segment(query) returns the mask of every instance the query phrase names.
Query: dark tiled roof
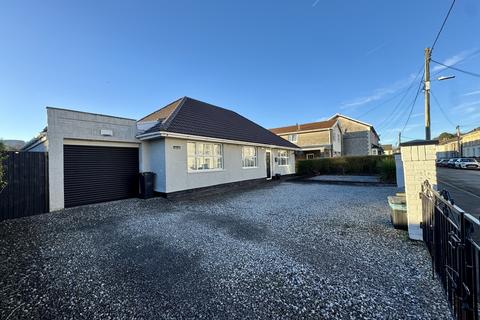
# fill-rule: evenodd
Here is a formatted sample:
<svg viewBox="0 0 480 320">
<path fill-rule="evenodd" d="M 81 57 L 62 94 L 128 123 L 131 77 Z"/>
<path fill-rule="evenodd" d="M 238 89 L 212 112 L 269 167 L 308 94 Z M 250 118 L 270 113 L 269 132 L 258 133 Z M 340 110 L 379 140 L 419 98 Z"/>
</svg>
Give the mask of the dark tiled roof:
<svg viewBox="0 0 480 320">
<path fill-rule="evenodd" d="M 283 127 L 270 129 L 273 133 L 278 134 L 288 133 L 293 132 L 298 132 L 311 130 L 315 130 L 326 129 L 330 128 L 336 123 L 336 119 L 332 119 L 334 120 L 331 120 L 316 122 L 294 125 Z"/>
<path fill-rule="evenodd" d="M 180 104 L 182 100 L 183 99 L 179 99 L 158 110 L 144 117 L 137 122 L 140 122 L 155 121 L 168 118 L 176 109 Z"/>
<path fill-rule="evenodd" d="M 299 148 L 297 146 L 233 111 L 222 108 L 190 98 L 184 97 L 166 119 L 161 121 L 151 128 L 144 132 L 144 134 L 162 131 L 191 135 L 247 142 L 278 146 L 292 148 Z M 162 108 L 154 113 L 161 112 Z M 168 108 L 170 105 L 162 109 Z"/>
</svg>

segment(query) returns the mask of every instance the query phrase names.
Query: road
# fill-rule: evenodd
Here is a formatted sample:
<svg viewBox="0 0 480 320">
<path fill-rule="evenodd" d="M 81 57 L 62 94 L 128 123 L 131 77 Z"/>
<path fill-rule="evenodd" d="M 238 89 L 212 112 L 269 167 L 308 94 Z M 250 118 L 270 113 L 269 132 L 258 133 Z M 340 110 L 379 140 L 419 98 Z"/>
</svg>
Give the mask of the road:
<svg viewBox="0 0 480 320">
<path fill-rule="evenodd" d="M 437 177 L 439 188 L 439 190 L 445 189 L 449 191 L 456 204 L 457 205 L 467 212 L 471 213 L 478 217 L 480 214 L 480 170 L 465 170 L 445 168 L 437 168 Z"/>
</svg>

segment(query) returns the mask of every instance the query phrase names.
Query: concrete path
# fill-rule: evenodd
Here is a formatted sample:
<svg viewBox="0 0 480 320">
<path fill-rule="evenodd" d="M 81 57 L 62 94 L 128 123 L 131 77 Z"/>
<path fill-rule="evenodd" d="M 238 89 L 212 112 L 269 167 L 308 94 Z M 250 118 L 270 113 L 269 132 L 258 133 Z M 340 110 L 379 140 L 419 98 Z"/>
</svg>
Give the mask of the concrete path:
<svg viewBox="0 0 480 320">
<path fill-rule="evenodd" d="M 366 176 L 344 175 L 320 175 L 305 180 L 325 183 L 340 184 L 358 184 L 362 185 L 367 184 L 379 184 L 381 179 L 377 176 Z"/>
</svg>

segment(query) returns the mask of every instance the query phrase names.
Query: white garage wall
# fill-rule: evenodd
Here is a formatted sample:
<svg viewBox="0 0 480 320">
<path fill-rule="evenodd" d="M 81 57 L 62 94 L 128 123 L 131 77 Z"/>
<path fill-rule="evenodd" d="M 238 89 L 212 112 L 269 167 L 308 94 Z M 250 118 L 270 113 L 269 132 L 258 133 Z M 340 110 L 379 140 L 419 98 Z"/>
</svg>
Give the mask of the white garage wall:
<svg viewBox="0 0 480 320">
<path fill-rule="evenodd" d="M 63 143 L 91 145 L 138 147 L 139 141 L 135 138 L 136 132 L 136 120 L 102 115 L 47 107 L 47 123 L 48 127 L 47 132 L 49 159 L 49 189 L 50 211 L 58 210 L 64 208 L 64 177 L 63 154 Z M 101 136 L 101 130 L 111 130 L 113 136 Z"/>
</svg>

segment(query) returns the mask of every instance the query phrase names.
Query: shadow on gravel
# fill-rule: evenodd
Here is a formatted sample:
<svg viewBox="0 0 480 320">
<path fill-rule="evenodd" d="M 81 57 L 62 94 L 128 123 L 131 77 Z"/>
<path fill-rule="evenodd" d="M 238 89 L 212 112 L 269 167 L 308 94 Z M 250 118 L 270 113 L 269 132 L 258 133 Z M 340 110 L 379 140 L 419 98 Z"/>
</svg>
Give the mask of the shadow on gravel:
<svg viewBox="0 0 480 320">
<path fill-rule="evenodd" d="M 163 295 L 178 292 L 180 288 L 175 288 L 180 283 L 193 285 L 199 280 L 207 277 L 202 273 L 199 266 L 201 257 L 198 253 L 175 249 L 166 245 L 161 241 L 147 237 L 139 237 L 134 240 L 123 242 L 116 245 L 113 249 L 114 254 L 112 258 L 107 261 L 103 261 L 104 265 L 102 269 L 110 271 L 115 283 L 128 283 L 128 287 L 132 294 L 139 296 L 151 297 L 152 295 L 159 294 Z M 186 298 L 185 292 L 182 292 L 182 296 Z"/>
<path fill-rule="evenodd" d="M 251 221 L 231 216 L 221 216 L 197 213 L 184 218 L 190 221 L 205 224 L 215 229 L 222 230 L 234 238 L 243 240 L 259 242 L 264 240 L 268 232 L 267 228 Z"/>
</svg>

